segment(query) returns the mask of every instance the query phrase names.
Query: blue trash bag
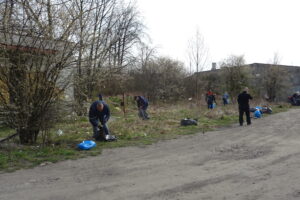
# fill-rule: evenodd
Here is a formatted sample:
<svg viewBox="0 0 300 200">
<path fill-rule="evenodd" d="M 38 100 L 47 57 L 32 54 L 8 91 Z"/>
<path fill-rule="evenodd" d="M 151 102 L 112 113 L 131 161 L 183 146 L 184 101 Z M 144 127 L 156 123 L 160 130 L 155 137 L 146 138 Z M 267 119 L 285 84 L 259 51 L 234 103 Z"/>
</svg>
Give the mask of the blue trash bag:
<svg viewBox="0 0 300 200">
<path fill-rule="evenodd" d="M 79 149 L 86 150 L 88 150 L 96 146 L 96 143 L 94 141 L 90 140 L 86 140 L 77 145 Z"/>
<path fill-rule="evenodd" d="M 254 107 L 259 110 L 262 110 L 262 107 L 258 106 Z"/>
<path fill-rule="evenodd" d="M 257 118 L 261 118 L 262 116 L 262 115 L 261 111 L 257 109 L 254 113 L 254 117 Z"/>
</svg>

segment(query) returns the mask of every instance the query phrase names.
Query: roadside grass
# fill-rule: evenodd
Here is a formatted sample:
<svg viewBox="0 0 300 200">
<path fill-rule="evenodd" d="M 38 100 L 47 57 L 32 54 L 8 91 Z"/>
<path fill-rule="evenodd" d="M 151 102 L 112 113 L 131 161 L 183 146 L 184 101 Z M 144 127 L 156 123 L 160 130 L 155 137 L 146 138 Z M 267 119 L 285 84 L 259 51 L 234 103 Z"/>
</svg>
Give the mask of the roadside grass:
<svg viewBox="0 0 300 200">
<path fill-rule="evenodd" d="M 14 133 L 14 130 L 10 129 L 11 128 L 5 127 L 0 125 L 0 138 L 5 137 L 9 135 Z"/>
<path fill-rule="evenodd" d="M 288 103 L 282 103 L 278 104 L 273 107 L 272 106 L 273 112 L 273 114 L 281 112 L 285 112 L 292 108 L 295 109 L 300 108 L 298 105 L 298 107 L 296 106 L 292 106 Z"/>
<path fill-rule="evenodd" d="M 113 106 L 112 113 L 112 118 L 108 124 L 111 132 L 118 137 L 118 142 L 98 142 L 96 147 L 87 151 L 79 150 L 76 145 L 84 140 L 88 140 L 92 139 L 92 128 L 88 121 L 87 117 L 74 117 L 57 124 L 55 128 L 46 133 L 40 134 L 38 143 L 34 145 L 18 145 L 18 138 L 0 145 L 0 172 L 8 172 L 23 168 L 30 168 L 39 165 L 43 165 L 69 159 L 76 159 L 88 156 L 95 156 L 100 155 L 103 149 L 131 146 L 142 146 L 151 144 L 160 140 L 172 139 L 182 135 L 194 134 L 201 132 L 203 133 L 219 127 L 229 126 L 238 122 L 238 113 L 235 105 L 219 106 L 213 110 L 209 110 L 204 106 L 198 106 L 192 103 L 187 104 L 181 103 L 171 105 L 164 105 L 150 106 L 149 110 L 150 120 L 142 120 L 138 118 L 136 109 L 133 104 L 127 105 L 127 112 L 125 116 L 117 106 Z M 198 120 L 198 126 L 180 126 L 180 120 L 184 118 L 192 118 Z M 286 111 L 290 107 L 286 104 L 281 104 L 272 106 L 274 113 Z M 0 138 L 14 133 L 14 130 L 0 126 Z M 59 128 L 64 134 L 58 134 Z"/>
</svg>

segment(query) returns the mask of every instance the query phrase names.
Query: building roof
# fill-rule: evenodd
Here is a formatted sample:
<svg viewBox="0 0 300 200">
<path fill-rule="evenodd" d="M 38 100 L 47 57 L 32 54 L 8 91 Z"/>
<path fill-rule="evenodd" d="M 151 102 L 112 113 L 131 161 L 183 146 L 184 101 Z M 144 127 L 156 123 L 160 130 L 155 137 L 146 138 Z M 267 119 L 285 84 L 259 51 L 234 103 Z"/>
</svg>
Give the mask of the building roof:
<svg viewBox="0 0 300 200">
<path fill-rule="evenodd" d="M 29 52 L 40 53 L 49 54 L 53 54 L 59 51 L 59 50 L 63 50 L 64 46 L 67 43 L 60 41 L 47 39 L 42 37 L 16 34 L 7 33 L 3 32 L 0 32 L 0 47 L 7 49 L 17 50 Z"/>
</svg>

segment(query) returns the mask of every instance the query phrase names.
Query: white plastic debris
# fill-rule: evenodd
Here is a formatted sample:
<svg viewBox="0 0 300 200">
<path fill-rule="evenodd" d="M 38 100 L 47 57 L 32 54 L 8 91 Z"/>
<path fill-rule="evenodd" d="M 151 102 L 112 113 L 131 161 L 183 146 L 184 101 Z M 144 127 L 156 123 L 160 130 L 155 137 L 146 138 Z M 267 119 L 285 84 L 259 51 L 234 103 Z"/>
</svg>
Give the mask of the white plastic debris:
<svg viewBox="0 0 300 200">
<path fill-rule="evenodd" d="M 60 129 L 58 129 L 56 133 L 57 133 L 58 136 L 60 136 L 64 134 L 62 130 Z"/>
</svg>

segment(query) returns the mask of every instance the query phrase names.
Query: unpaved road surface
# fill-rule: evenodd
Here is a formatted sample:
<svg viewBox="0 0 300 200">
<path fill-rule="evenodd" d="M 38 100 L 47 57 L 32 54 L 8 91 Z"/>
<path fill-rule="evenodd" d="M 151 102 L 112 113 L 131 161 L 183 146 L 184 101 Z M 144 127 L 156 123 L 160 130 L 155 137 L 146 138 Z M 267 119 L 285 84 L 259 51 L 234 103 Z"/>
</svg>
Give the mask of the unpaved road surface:
<svg viewBox="0 0 300 200">
<path fill-rule="evenodd" d="M 144 147 L 133 147 L 105 150 L 102 155 L 73 161 L 66 161 L 25 170 L 20 170 L 13 173 L 0 174 L 0 200 L 138 200 L 161 200 L 165 199 L 176 200 L 192 199 L 197 200 L 287 200 L 300 199 L 300 108 L 288 112 L 276 114 L 259 120 L 253 120 L 253 125 L 241 127 L 237 126 L 223 130 L 188 136 L 184 136 L 174 140 L 164 141 Z"/>
</svg>

